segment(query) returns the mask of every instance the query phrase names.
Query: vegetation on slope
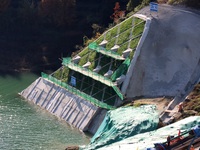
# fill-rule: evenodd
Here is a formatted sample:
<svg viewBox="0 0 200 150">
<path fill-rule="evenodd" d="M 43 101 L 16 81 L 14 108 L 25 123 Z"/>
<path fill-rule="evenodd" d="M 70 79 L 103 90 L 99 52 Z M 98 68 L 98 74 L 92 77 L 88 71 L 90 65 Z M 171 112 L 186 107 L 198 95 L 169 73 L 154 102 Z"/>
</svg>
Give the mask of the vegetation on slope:
<svg viewBox="0 0 200 150">
<path fill-rule="evenodd" d="M 188 96 L 184 105 L 184 112 L 183 117 L 185 117 L 193 115 L 200 115 L 200 84 L 197 84 L 194 88 L 194 89 Z"/>
</svg>

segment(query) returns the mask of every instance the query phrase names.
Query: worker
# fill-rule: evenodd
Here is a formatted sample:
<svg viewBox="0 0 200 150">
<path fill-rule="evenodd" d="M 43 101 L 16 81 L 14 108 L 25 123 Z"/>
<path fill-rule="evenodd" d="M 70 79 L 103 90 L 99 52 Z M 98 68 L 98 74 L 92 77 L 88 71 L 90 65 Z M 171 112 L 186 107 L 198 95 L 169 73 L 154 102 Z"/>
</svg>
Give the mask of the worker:
<svg viewBox="0 0 200 150">
<path fill-rule="evenodd" d="M 167 143 L 168 149 L 170 147 L 170 143 L 171 137 L 172 136 L 168 135 L 167 139 Z"/>
<path fill-rule="evenodd" d="M 194 146 L 192 145 L 191 144 L 190 150 L 195 150 Z"/>
<path fill-rule="evenodd" d="M 178 112 L 182 113 L 183 111 L 183 102 L 181 102 L 180 104 L 179 102 L 178 108 Z"/>
</svg>

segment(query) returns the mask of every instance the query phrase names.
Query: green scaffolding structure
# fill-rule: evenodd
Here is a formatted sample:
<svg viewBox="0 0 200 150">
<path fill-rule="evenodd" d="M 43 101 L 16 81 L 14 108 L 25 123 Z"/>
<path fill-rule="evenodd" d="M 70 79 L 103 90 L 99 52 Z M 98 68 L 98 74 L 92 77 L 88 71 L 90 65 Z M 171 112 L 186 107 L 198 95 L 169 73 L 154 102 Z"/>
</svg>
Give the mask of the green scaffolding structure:
<svg viewBox="0 0 200 150">
<path fill-rule="evenodd" d="M 139 41 L 143 33 L 144 27 L 146 21 L 136 17 L 132 16 L 114 27 L 108 30 L 92 43 L 91 43 L 73 58 L 63 58 L 62 63 L 62 67 L 50 76 L 43 73 L 42 76 L 47 79 L 65 88 L 70 92 L 81 97 L 102 108 L 113 109 L 115 105 L 119 105 L 119 99 L 124 100 L 124 96 L 120 90 L 121 83 L 124 81 L 127 72 L 130 65 L 131 60 L 134 56 L 134 53 L 137 47 Z"/>
<path fill-rule="evenodd" d="M 50 75 L 46 74 L 42 72 L 41 74 L 42 78 L 43 78 L 52 82 L 66 89 L 71 93 L 78 95 L 80 97 L 81 97 L 86 100 L 99 107 L 111 110 L 111 109 L 115 109 L 116 108 L 112 106 L 102 102 L 83 92 L 82 92 L 71 86 L 66 83 L 62 82 L 62 81 L 55 78 Z"/>
<path fill-rule="evenodd" d="M 117 81 L 115 80 L 121 76 L 121 75 L 126 74 L 127 71 L 129 67 L 131 62 L 129 58 L 126 58 L 126 59 L 119 67 L 113 74 L 111 77 L 112 81 Z"/>
<path fill-rule="evenodd" d="M 78 72 L 86 76 L 93 78 L 93 79 L 98 81 L 108 86 L 112 87 L 120 98 L 122 101 L 124 98 L 124 97 L 120 90 L 116 85 L 115 83 L 114 83 L 109 79 L 101 75 L 100 75 L 97 73 L 84 68 L 72 62 L 71 63 L 71 58 L 63 58 L 63 60 L 62 64 L 68 67 L 73 70 Z"/>
<path fill-rule="evenodd" d="M 109 50 L 106 49 L 106 48 L 99 46 L 96 42 L 92 42 L 94 43 L 89 44 L 88 48 L 89 46 L 89 49 L 94 50 L 100 53 L 108 56 L 118 60 L 125 60 L 125 58 L 121 56 L 116 52 Z"/>
</svg>

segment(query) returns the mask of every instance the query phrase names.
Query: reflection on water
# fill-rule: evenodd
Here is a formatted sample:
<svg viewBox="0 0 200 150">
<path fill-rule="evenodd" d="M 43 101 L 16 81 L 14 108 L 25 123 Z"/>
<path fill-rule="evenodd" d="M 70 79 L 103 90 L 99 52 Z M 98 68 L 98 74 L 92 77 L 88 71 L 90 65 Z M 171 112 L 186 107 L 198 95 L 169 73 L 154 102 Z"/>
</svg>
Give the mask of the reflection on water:
<svg viewBox="0 0 200 150">
<path fill-rule="evenodd" d="M 46 150 L 44 149 L 53 150 L 58 150 L 65 149 L 67 145 L 83 145 L 89 143 L 89 137 L 82 133 L 76 129 L 71 127 L 64 122 L 53 116 L 48 112 L 33 104 L 21 98 L 17 93 L 21 92 L 25 88 L 38 77 L 30 73 L 17 76 L 8 76 L 0 77 L 0 150 L 14 150 L 18 149 L 29 150 L 35 150 L 39 149 Z"/>
</svg>

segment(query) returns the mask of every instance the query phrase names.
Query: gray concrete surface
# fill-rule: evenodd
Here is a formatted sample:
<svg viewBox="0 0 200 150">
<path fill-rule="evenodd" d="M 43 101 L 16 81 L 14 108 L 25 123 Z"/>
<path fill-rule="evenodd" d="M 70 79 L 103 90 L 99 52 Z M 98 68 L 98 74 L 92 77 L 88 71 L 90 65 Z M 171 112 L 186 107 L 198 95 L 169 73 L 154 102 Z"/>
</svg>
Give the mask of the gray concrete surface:
<svg viewBox="0 0 200 150">
<path fill-rule="evenodd" d="M 131 77 L 126 90 L 126 97 L 131 98 L 138 96 L 154 97 L 163 96 L 174 96 L 174 97 L 182 95 L 184 97 L 185 94 L 192 89 L 194 84 L 199 80 L 200 74 L 200 17 L 199 13 L 194 13 L 184 8 L 180 8 L 164 5 L 160 6 L 159 4 L 159 13 L 154 12 L 150 14 L 149 7 L 145 8 L 138 13 L 152 18 L 148 34 L 140 50 L 140 54 L 135 61 L 133 68 Z"/>
<path fill-rule="evenodd" d="M 69 92 L 63 88 L 51 82 L 40 77 L 36 80 L 28 87 L 20 93 L 19 94 L 26 99 L 36 104 L 42 108 L 45 109 L 54 115 L 61 119 L 66 121 L 66 122 L 82 131 L 90 131 L 90 133 L 94 134 L 100 125 L 100 124 L 101 123 L 97 124 L 92 120 L 98 118 L 99 123 L 100 122 L 102 121 L 104 116 L 105 116 L 106 111 L 105 111 L 85 100 Z"/>
</svg>

